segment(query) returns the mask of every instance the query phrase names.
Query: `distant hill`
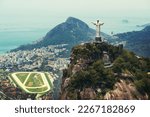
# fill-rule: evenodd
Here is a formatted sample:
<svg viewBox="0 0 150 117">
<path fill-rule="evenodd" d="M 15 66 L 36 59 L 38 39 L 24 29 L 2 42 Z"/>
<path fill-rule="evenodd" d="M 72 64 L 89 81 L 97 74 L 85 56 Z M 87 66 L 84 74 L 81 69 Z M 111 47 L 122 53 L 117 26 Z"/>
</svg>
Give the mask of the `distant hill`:
<svg viewBox="0 0 150 117">
<path fill-rule="evenodd" d="M 34 44 L 22 45 L 19 47 L 11 51 L 26 50 L 30 50 L 35 48 L 39 48 L 44 46 L 53 45 L 64 44 L 68 44 L 69 46 L 69 48 L 71 48 L 75 45 L 79 44 L 79 43 L 88 41 L 94 39 L 95 35 L 95 30 L 91 29 L 87 24 L 82 21 L 78 19 L 73 17 L 69 17 L 66 21 L 58 25 L 48 32 L 44 38 L 42 40 L 38 41 L 35 43 Z M 110 36 L 106 34 L 102 33 L 102 36 L 110 40 L 107 41 L 112 41 Z"/>
<path fill-rule="evenodd" d="M 148 26 L 143 29 L 144 30 L 138 31 L 134 31 L 125 33 L 121 33 L 116 35 L 115 36 L 119 37 L 122 41 L 126 41 L 126 45 L 125 48 L 126 48 L 131 51 L 132 51 L 141 56 L 150 57 L 150 26 Z"/>
<path fill-rule="evenodd" d="M 150 23 L 146 23 L 148 24 L 138 25 L 135 26 L 139 27 L 144 27 L 145 29 L 146 26 L 150 26 Z"/>
</svg>

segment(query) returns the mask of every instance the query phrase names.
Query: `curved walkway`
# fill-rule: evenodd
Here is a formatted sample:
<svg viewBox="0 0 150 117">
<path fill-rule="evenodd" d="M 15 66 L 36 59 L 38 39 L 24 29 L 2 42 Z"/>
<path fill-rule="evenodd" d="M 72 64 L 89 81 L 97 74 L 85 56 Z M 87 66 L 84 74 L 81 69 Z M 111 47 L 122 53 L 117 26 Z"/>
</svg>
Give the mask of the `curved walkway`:
<svg viewBox="0 0 150 117">
<path fill-rule="evenodd" d="M 104 68 L 109 68 L 113 66 L 113 62 L 112 64 L 104 66 Z"/>
</svg>

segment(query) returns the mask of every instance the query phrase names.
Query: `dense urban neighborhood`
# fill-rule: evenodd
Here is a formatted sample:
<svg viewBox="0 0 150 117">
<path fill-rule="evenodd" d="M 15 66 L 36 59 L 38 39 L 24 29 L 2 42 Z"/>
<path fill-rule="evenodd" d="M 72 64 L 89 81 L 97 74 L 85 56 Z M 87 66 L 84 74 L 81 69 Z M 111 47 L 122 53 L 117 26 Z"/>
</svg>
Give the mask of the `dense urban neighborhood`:
<svg viewBox="0 0 150 117">
<path fill-rule="evenodd" d="M 0 98 L 3 99 L 35 99 L 36 95 L 37 94 L 32 94 L 23 92 L 19 87 L 15 86 L 13 82 L 8 78 L 9 74 L 15 72 L 26 72 L 41 71 L 48 72 L 52 75 L 54 80 L 54 85 L 56 81 L 57 86 L 60 79 L 62 69 L 67 68 L 67 64 L 69 63 L 69 59 L 67 58 L 65 58 L 60 54 L 67 51 L 66 47 L 65 49 L 66 44 L 61 44 L 63 45 L 57 45 L 49 46 L 31 50 L 12 52 L 0 56 Z M 50 91 L 43 95 L 38 99 L 53 99 L 53 95 L 52 92 L 54 91 Z M 59 88 L 61 88 L 56 86 L 57 90 Z M 59 93 L 59 91 L 55 91 L 58 93 Z M 56 95 L 58 94 L 53 94 Z"/>
</svg>

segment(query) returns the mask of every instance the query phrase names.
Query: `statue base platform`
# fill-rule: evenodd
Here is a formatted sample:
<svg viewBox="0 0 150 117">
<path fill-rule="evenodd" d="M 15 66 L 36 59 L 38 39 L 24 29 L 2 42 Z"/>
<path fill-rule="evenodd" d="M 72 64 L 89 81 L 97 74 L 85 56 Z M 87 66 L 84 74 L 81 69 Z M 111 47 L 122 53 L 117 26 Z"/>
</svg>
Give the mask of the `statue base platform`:
<svg viewBox="0 0 150 117">
<path fill-rule="evenodd" d="M 102 42 L 102 38 L 100 37 L 95 37 L 95 41 L 98 42 Z"/>
</svg>

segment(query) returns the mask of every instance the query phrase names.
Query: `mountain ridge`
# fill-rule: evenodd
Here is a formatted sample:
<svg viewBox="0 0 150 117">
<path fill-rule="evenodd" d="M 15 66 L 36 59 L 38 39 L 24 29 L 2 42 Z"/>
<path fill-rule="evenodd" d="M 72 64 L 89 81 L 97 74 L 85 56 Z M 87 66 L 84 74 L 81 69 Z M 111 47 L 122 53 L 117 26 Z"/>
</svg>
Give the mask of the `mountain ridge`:
<svg viewBox="0 0 150 117">
<path fill-rule="evenodd" d="M 145 28 L 139 31 L 134 31 L 130 32 L 122 33 L 115 35 L 116 36 L 119 38 L 121 39 L 119 40 L 126 41 L 126 43 L 125 48 L 129 50 L 134 52 L 140 56 L 150 57 L 150 50 L 149 52 L 150 44 L 150 26 L 146 26 Z"/>
<path fill-rule="evenodd" d="M 76 18 L 72 17 L 68 17 L 64 23 L 59 24 L 49 31 L 45 36 L 44 38 L 39 41 L 38 41 L 35 43 L 25 45 L 21 45 L 21 46 L 15 49 L 14 49 L 10 51 L 26 50 L 30 50 L 36 48 L 44 47 L 50 45 L 67 44 L 70 51 L 73 46 L 83 42 L 85 42 L 93 40 L 95 36 L 95 30 L 91 28 L 84 22 Z M 102 37 L 106 38 L 107 39 L 111 42 L 111 36 L 108 35 L 102 32 L 101 33 Z"/>
<path fill-rule="evenodd" d="M 47 33 L 43 39 L 34 44 L 22 45 L 19 47 L 11 51 L 26 50 L 28 50 L 36 48 L 39 48 L 45 46 L 51 45 L 66 44 L 70 44 L 72 46 L 76 44 L 78 44 L 82 41 L 87 41 L 94 37 L 95 33 L 95 31 L 93 29 L 89 28 L 89 26 L 85 23 L 82 21 L 78 19 L 73 17 L 68 17 L 66 21 L 60 24 L 59 24 L 52 29 Z"/>
</svg>

